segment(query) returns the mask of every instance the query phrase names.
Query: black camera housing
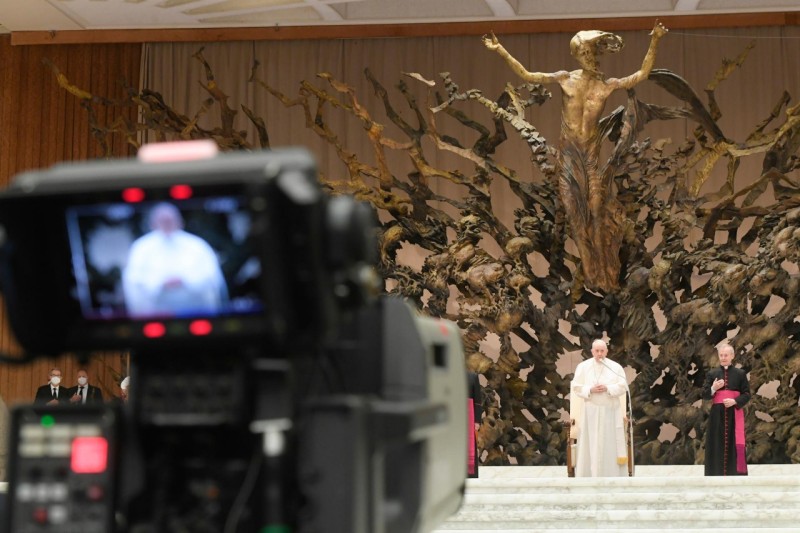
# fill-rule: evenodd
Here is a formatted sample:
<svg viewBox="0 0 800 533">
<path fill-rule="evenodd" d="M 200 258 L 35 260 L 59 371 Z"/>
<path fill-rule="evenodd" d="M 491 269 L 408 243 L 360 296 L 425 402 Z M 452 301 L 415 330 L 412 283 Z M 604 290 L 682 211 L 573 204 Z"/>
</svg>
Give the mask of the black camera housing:
<svg viewBox="0 0 800 533">
<path fill-rule="evenodd" d="M 466 474 L 467 437 L 465 360 L 456 324 L 420 316 L 399 298 L 375 298 L 376 225 L 373 210 L 347 196 L 330 197 L 319 187 L 314 159 L 303 148 L 250 153 L 221 154 L 204 159 L 151 163 L 135 160 L 69 164 L 20 175 L 0 197 L 0 281 L 13 331 L 29 358 L 73 351 L 131 350 L 129 401 L 87 412 L 80 406 L 19 406 L 14 413 L 12 460 L 23 466 L 11 471 L 6 532 L 88 530 L 128 533 L 149 531 L 248 532 L 270 530 L 402 533 L 430 531 L 458 508 L 463 498 Z M 135 244 L 148 233 L 144 222 L 162 201 L 178 209 L 187 232 L 210 242 L 223 269 L 228 298 L 212 308 L 187 307 L 143 313 L 133 308 L 123 278 Z M 86 471 L 70 468 L 89 426 L 99 428 L 88 442 L 106 445 L 107 468 Z M 92 512 L 103 517 L 88 519 L 73 504 L 83 505 L 84 493 L 73 490 L 26 500 L 27 495 L 53 481 L 61 488 L 95 484 Z M 54 440 L 61 455 L 51 459 L 41 445 Z M 212 245 L 213 226 L 232 242 Z M 44 479 L 36 463 L 53 459 Z"/>
<path fill-rule="evenodd" d="M 221 154 L 211 159 L 153 164 L 133 160 L 59 165 L 47 170 L 21 174 L 0 197 L 0 279 L 12 327 L 21 345 L 32 354 L 56 354 L 71 350 L 136 349 L 202 346 L 205 350 L 234 340 L 279 347 L 291 339 L 319 339 L 330 329 L 335 313 L 334 281 L 330 250 L 346 246 L 331 233 L 331 225 L 326 219 L 326 197 L 316 182 L 316 165 L 308 152 L 299 148 L 256 153 Z M 133 316 L 113 310 L 106 315 L 86 308 L 92 275 L 79 267 L 86 254 L 80 248 L 81 216 L 107 209 L 127 210 L 142 219 L 142 209 L 167 200 L 181 209 L 221 201 L 233 202 L 240 215 L 250 218 L 246 246 L 251 259 L 259 262 L 259 274 L 249 280 L 248 305 L 223 308 L 214 313 L 190 313 L 179 315 Z M 153 322 L 164 327 L 157 336 L 148 335 L 145 327 Z M 203 319 L 202 336 L 192 334 L 192 324 Z M 190 198 L 174 199 L 175 188 L 192 193 Z M 134 190 L 135 203 L 125 199 Z"/>
</svg>

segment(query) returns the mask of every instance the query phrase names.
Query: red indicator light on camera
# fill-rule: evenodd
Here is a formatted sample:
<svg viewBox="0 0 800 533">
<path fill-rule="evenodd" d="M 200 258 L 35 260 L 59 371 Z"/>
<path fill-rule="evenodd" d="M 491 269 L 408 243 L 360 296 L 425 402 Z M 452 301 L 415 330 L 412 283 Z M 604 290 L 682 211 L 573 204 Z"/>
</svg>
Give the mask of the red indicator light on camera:
<svg viewBox="0 0 800 533">
<path fill-rule="evenodd" d="M 213 328 L 211 322 L 207 320 L 196 320 L 191 322 L 189 326 L 189 330 L 192 335 L 199 336 L 203 336 L 207 335 L 211 333 Z"/>
<path fill-rule="evenodd" d="M 136 187 L 127 188 L 122 191 L 122 197 L 125 202 L 130 203 L 136 203 L 140 202 L 144 200 L 146 195 L 144 190 Z"/>
<path fill-rule="evenodd" d="M 163 323 L 157 322 L 151 322 L 144 325 L 142 330 L 145 337 L 152 338 L 157 338 L 162 337 L 166 334 L 166 329 Z"/>
<path fill-rule="evenodd" d="M 170 195 L 172 199 L 179 200 L 183 200 L 191 198 L 193 195 L 193 191 L 190 185 L 180 184 L 179 185 L 175 185 L 170 188 Z"/>
<path fill-rule="evenodd" d="M 107 468 L 108 456 L 108 441 L 102 437 L 77 437 L 72 441 L 71 452 L 71 469 L 74 473 L 81 474 L 96 474 L 104 472 Z"/>
</svg>

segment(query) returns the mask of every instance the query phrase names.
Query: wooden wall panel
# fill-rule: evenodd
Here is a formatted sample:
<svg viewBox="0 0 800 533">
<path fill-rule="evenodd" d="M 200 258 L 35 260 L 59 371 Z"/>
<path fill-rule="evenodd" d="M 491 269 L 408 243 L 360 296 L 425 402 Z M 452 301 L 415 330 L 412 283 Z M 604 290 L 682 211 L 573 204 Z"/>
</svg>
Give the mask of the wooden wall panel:
<svg viewBox="0 0 800 533">
<path fill-rule="evenodd" d="M 96 44 L 41 46 L 12 46 L 10 36 L 0 36 L 0 187 L 5 187 L 14 175 L 25 170 L 47 167 L 61 161 L 94 159 L 101 155 L 100 146 L 91 136 L 87 113 L 78 100 L 59 86 L 53 73 L 42 61 L 46 58 L 53 62 L 72 83 L 101 97 L 119 99 L 125 95 L 120 80 L 125 79 L 131 86 L 138 87 L 141 53 L 141 44 Z M 0 364 L 0 394 L 7 405 L 31 400 L 37 387 L 45 383 L 51 367 L 61 368 L 66 386 L 73 386 L 80 363 L 74 356 L 66 355 L 58 358 L 43 358 L 25 365 Z M 87 367 L 92 382 L 103 388 L 106 394 L 118 395 L 117 380 L 126 367 L 127 359 L 123 354 L 97 354 L 90 359 Z M 0 305 L 0 352 L 17 354 L 19 350 L 8 327 L 5 308 Z M 132 151 L 123 141 L 112 143 L 114 156 L 130 156 Z M 98 113 L 102 121 L 109 120 L 113 113 L 99 106 Z M 135 119 L 135 111 L 131 110 L 129 119 Z"/>
</svg>

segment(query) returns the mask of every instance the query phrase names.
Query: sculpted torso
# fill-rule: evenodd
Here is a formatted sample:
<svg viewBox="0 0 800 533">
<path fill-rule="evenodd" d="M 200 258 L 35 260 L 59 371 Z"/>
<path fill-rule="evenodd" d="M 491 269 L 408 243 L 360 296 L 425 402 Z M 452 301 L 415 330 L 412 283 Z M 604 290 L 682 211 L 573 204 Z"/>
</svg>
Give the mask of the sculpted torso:
<svg viewBox="0 0 800 533">
<path fill-rule="evenodd" d="M 581 70 L 571 72 L 559 82 L 563 93 L 562 116 L 562 140 L 572 140 L 583 146 L 590 140 L 602 115 L 606 101 L 610 94 L 615 88 L 610 86 L 603 80 Z"/>
<path fill-rule="evenodd" d="M 552 73 L 530 72 L 503 47 L 494 35 L 483 37 L 484 45 L 489 49 L 495 51 L 503 57 L 515 73 L 527 82 L 544 84 L 559 83 L 563 94 L 562 121 L 562 141 L 571 141 L 590 149 L 590 143 L 597 128 L 608 97 L 614 90 L 631 88 L 648 77 L 655 61 L 656 49 L 659 39 L 668 31 L 658 22 L 651 33 L 651 42 L 640 69 L 636 72 L 623 78 L 613 78 L 605 79 L 599 68 L 598 59 L 602 54 L 618 52 L 624 45 L 622 38 L 609 33 L 594 30 L 580 32 L 574 36 L 570 43 L 571 53 L 582 68 L 571 71 L 561 71 Z"/>
</svg>

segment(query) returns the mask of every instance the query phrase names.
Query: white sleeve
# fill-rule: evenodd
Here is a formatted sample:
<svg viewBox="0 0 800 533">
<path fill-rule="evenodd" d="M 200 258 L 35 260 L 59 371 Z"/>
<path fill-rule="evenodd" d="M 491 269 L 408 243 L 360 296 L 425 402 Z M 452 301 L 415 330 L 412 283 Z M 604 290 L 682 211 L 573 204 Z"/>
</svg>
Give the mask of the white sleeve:
<svg viewBox="0 0 800 533">
<path fill-rule="evenodd" d="M 584 383 L 585 379 L 585 365 L 579 364 L 577 368 L 571 384 L 571 391 L 584 399 L 589 399 L 591 392 L 591 385 Z"/>
<path fill-rule="evenodd" d="M 147 257 L 153 253 L 149 248 L 146 241 L 140 238 L 131 245 L 126 265 L 122 271 L 122 284 L 124 297 L 127 311 L 134 314 L 150 312 L 154 300 L 157 294 L 161 280 L 147 264 Z"/>
</svg>

